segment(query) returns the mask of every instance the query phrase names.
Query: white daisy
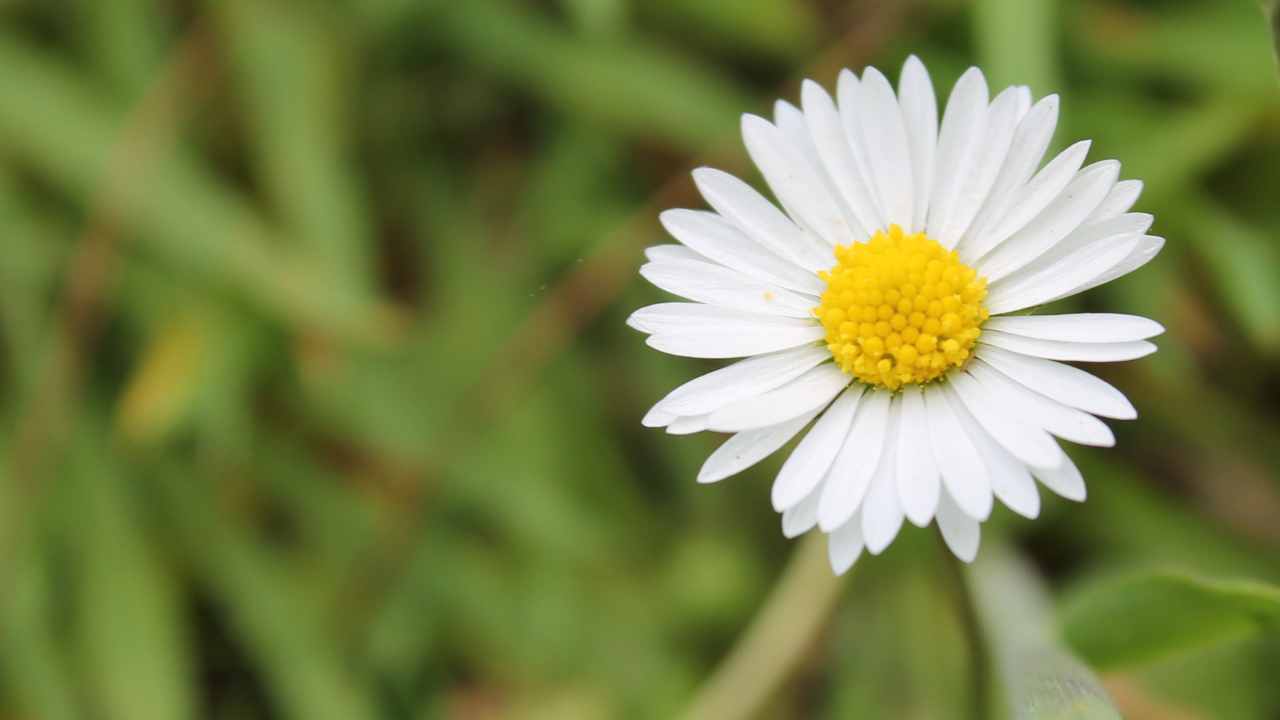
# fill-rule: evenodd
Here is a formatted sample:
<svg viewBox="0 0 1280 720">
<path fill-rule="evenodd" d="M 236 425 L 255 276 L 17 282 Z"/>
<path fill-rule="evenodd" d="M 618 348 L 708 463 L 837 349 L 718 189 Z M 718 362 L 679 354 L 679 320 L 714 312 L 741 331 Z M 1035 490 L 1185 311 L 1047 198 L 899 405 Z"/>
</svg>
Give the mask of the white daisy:
<svg viewBox="0 0 1280 720">
<path fill-rule="evenodd" d="M 1100 447 L 1114 444 L 1112 433 L 1096 416 L 1131 420 L 1137 411 L 1112 385 L 1061 361 L 1114 361 L 1138 358 L 1156 350 L 1147 340 L 1163 330 L 1146 318 L 1114 314 L 1026 315 L 1029 309 L 1103 284 L 1143 266 L 1161 249 L 1164 239 L 1146 234 L 1153 217 L 1129 211 L 1143 188 L 1138 180 L 1119 180 L 1119 163 L 1109 159 L 1082 167 L 1089 143 L 1077 142 L 1040 167 L 1057 122 L 1058 98 L 1053 94 L 1033 104 L 1028 87 L 1010 87 L 990 101 L 983 73 L 972 67 L 956 82 L 940 124 L 931 81 L 922 63 L 912 56 L 903 68 L 897 92 L 877 69 L 840 73 L 836 101 L 812 80 L 803 84 L 801 108 L 778 101 L 773 122 L 747 114 L 741 122 L 745 144 L 785 213 L 744 182 L 711 167 L 694 170 L 695 183 L 714 211 L 670 210 L 660 215 L 664 227 L 682 244 L 651 247 L 640 273 L 657 287 L 691 300 L 643 307 L 628 320 L 655 349 L 692 358 L 746 358 L 682 385 L 660 401 L 642 422 L 678 434 L 709 430 L 734 434 L 702 465 L 698 482 L 714 483 L 758 463 L 809 427 L 773 482 L 772 501 L 788 538 L 817 528 L 828 534 L 831 565 L 842 574 L 865 549 L 876 555 L 892 542 L 905 518 L 922 528 L 935 520 L 948 546 L 961 560 L 972 561 L 995 498 L 1026 518 L 1040 511 L 1034 478 L 1061 496 L 1080 502 L 1086 495 L 1081 474 L 1053 437 Z"/>
</svg>

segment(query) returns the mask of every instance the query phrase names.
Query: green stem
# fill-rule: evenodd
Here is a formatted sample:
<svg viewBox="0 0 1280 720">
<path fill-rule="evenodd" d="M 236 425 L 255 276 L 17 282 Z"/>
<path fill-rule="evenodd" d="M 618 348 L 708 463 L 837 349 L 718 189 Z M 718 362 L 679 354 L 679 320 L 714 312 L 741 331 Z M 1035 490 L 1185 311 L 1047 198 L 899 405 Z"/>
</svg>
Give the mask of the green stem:
<svg viewBox="0 0 1280 720">
<path fill-rule="evenodd" d="M 813 531 L 800 543 L 761 611 L 730 653 L 700 690 L 681 717 L 685 720 L 744 720 L 758 715 L 810 648 L 835 605 L 842 583 L 832 572 L 827 559 L 825 535 Z"/>
<path fill-rule="evenodd" d="M 940 534 L 936 535 L 950 581 L 950 586 L 968 642 L 973 679 L 973 698 L 972 717 L 984 720 L 992 717 L 991 682 L 991 657 L 967 574 L 966 566 L 945 544 Z"/>
</svg>

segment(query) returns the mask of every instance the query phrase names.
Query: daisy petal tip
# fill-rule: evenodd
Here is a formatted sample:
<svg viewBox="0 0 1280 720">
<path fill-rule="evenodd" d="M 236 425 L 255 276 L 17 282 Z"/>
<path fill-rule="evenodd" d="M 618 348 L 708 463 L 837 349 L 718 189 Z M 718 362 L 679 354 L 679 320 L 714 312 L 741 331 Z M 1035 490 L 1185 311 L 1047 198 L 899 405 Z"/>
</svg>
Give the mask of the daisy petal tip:
<svg viewBox="0 0 1280 720">
<path fill-rule="evenodd" d="M 704 485 L 713 484 L 722 480 L 727 476 L 714 472 L 710 472 L 703 468 L 698 474 L 696 478 L 696 483 Z"/>
<path fill-rule="evenodd" d="M 987 88 L 987 82 L 984 74 L 978 66 L 970 66 L 961 76 L 956 83 L 957 87 L 963 84 L 980 84 L 982 88 Z"/>
<path fill-rule="evenodd" d="M 728 173 L 710 166 L 700 166 L 693 169 L 690 173 L 696 185 L 701 191 L 708 185 L 717 181 L 728 175 Z"/>
<path fill-rule="evenodd" d="M 865 548 L 870 555 L 877 556 L 884 552 L 892 543 L 892 537 L 867 538 Z"/>
<path fill-rule="evenodd" d="M 675 420 L 676 416 L 661 410 L 659 407 L 655 407 L 644 416 L 641 421 L 642 426 L 650 428 L 654 428 L 665 427 Z"/>
<path fill-rule="evenodd" d="M 828 559 L 833 572 L 837 576 L 842 576 L 850 570 L 861 555 L 863 548 L 860 543 L 855 549 L 845 548 L 833 538 L 828 538 Z"/>
<path fill-rule="evenodd" d="M 878 84 L 882 83 L 886 86 L 892 88 L 891 84 L 882 72 L 877 68 L 873 66 L 868 66 L 863 70 L 862 81 L 865 83 L 870 80 Z"/>
<path fill-rule="evenodd" d="M 778 484 L 775 483 L 773 490 L 771 492 L 771 504 L 775 512 L 782 513 L 794 504 L 784 491 L 780 491 Z"/>
<path fill-rule="evenodd" d="M 829 560 L 833 573 L 838 577 L 845 575 L 852 567 L 856 560 L 856 557 L 852 559 L 846 559 L 834 557 L 829 555 Z"/>
<path fill-rule="evenodd" d="M 933 514 L 916 508 L 908 508 L 904 507 L 904 515 L 907 521 L 916 527 L 921 528 L 928 527 L 933 521 Z"/>
</svg>

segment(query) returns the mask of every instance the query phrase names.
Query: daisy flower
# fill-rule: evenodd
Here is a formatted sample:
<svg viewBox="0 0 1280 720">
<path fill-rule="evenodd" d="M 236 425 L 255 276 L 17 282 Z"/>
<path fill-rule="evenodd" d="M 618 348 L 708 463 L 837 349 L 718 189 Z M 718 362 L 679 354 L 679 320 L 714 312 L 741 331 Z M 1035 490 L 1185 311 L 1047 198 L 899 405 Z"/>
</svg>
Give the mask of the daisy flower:
<svg viewBox="0 0 1280 720">
<path fill-rule="evenodd" d="M 996 499 L 1023 516 L 1035 518 L 1041 505 L 1035 482 L 1072 501 L 1086 497 L 1082 476 L 1055 438 L 1098 447 L 1115 444 L 1111 430 L 1095 416 L 1131 420 L 1137 411 L 1115 387 L 1063 361 L 1121 361 L 1148 355 L 1162 326 L 1145 318 L 1119 314 L 1028 315 L 1039 305 L 1083 292 L 1133 271 L 1155 257 L 1165 241 L 1147 234 L 1153 216 L 1129 212 L 1143 187 L 1138 180 L 1119 180 L 1120 164 L 1110 159 L 1084 165 L 1089 141 L 1075 143 L 1042 165 L 1057 122 L 1060 100 L 1053 94 L 1034 103 L 1028 87 L 1011 87 L 990 99 L 984 75 L 972 67 L 955 83 L 940 119 L 926 67 L 913 56 L 903 67 L 897 91 L 877 69 L 840 73 L 835 100 L 812 80 L 803 84 L 800 108 L 779 100 L 772 121 L 746 114 L 741 122 L 745 145 L 782 209 L 735 176 L 704 166 L 692 174 L 711 211 L 676 209 L 661 213 L 661 223 L 680 244 L 654 246 L 639 273 L 659 288 L 689 300 L 642 307 L 628 319 L 655 350 L 694 358 L 744 358 L 680 386 L 658 402 L 642 422 L 678 434 L 711 431 L 733 434 L 704 463 L 697 480 L 709 484 L 741 472 L 802 435 L 772 485 L 772 503 L 789 538 L 816 528 L 827 534 L 833 571 L 844 573 L 864 550 L 876 555 L 890 544 L 906 519 L 921 527 L 936 522 L 949 549 L 965 562 L 977 555 L 980 523 L 989 517 Z"/>
</svg>

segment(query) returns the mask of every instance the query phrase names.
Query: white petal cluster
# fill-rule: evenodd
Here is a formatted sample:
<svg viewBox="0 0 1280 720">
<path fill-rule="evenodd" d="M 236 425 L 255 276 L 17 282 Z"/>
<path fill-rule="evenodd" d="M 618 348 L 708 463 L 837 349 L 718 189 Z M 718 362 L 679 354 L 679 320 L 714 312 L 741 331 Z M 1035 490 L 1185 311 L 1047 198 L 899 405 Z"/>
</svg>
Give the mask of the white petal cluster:
<svg viewBox="0 0 1280 720">
<path fill-rule="evenodd" d="M 906 62 L 896 91 L 877 69 L 840 73 L 835 100 L 812 80 L 803 83 L 801 107 L 778 101 L 772 121 L 747 114 L 742 123 L 745 145 L 782 209 L 729 173 L 702 167 L 692 174 L 711 211 L 676 209 L 662 213 L 661 223 L 680 244 L 652 247 L 640 274 L 656 286 L 689 301 L 656 304 L 636 311 L 628 321 L 659 351 L 697 358 L 744 358 L 678 387 L 659 402 L 642 422 L 677 435 L 707 430 L 733 434 L 702 466 L 698 482 L 713 483 L 750 467 L 804 433 L 773 483 L 772 501 L 788 538 L 816 528 L 829 534 L 830 560 L 836 573 L 847 571 L 864 549 L 877 554 L 890 544 L 906 519 L 922 528 L 935 521 L 951 551 L 967 562 L 977 554 L 980 523 L 990 516 L 995 499 L 1027 518 L 1039 514 L 1037 482 L 1072 501 L 1085 499 L 1084 480 L 1056 439 L 1100 447 L 1114 444 L 1112 432 L 1098 417 L 1132 419 L 1137 412 L 1119 390 L 1066 362 L 1126 361 L 1152 353 L 1160 325 L 1144 318 L 1119 314 L 1011 315 L 1106 283 L 1141 267 L 1160 251 L 1164 239 L 1148 235 L 1152 216 L 1129 212 L 1143 187 L 1137 180 L 1121 180 L 1119 163 L 1111 159 L 1084 165 L 1089 143 L 1080 141 L 1044 162 L 1058 118 L 1058 97 L 1034 101 L 1026 87 L 1011 87 L 990 99 L 984 75 L 973 67 L 954 85 L 941 118 L 925 66 L 913 57 Z M 834 266 L 834 247 L 863 241 L 893 225 L 928 235 L 987 280 L 986 319 L 971 359 L 936 382 L 904 385 L 897 393 L 858 381 L 835 364 L 813 312 L 827 284 L 816 274 Z"/>
</svg>

